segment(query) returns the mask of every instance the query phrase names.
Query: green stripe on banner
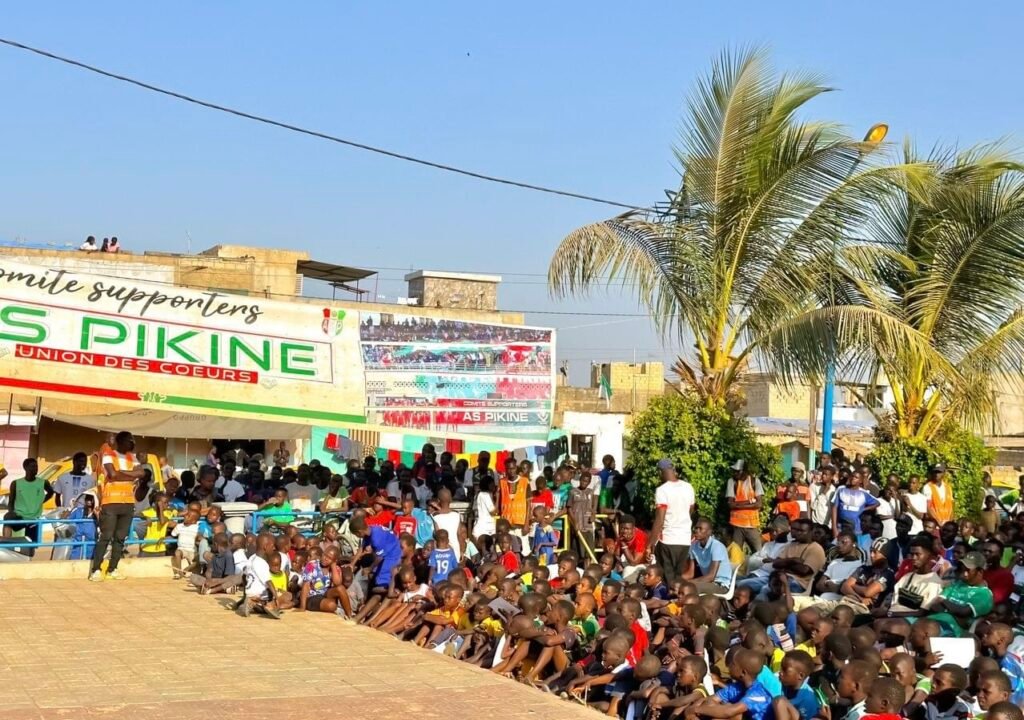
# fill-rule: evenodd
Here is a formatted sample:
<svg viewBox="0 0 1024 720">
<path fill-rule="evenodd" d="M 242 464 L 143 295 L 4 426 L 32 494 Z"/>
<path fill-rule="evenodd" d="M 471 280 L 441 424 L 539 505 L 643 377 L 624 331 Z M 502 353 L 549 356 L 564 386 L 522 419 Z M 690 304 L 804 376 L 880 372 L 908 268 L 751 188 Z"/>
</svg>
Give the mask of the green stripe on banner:
<svg viewBox="0 0 1024 720">
<path fill-rule="evenodd" d="M 190 407 L 222 410 L 307 419 L 327 420 L 332 421 L 365 424 L 366 420 L 364 416 L 319 411 L 296 408 L 288 408 L 227 401 L 223 401 L 168 395 L 162 402 Z"/>
</svg>

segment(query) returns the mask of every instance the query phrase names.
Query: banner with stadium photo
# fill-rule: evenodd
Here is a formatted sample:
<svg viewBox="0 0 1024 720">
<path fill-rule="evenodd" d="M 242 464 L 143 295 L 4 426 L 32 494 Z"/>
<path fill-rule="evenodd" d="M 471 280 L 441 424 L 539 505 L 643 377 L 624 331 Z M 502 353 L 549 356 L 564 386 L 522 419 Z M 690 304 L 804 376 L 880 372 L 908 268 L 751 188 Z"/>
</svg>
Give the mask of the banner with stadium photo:
<svg viewBox="0 0 1024 720">
<path fill-rule="evenodd" d="M 550 329 L 459 321 L 396 314 L 362 313 L 360 324 L 361 355 L 364 367 L 367 396 L 366 412 L 368 423 L 399 429 L 436 432 L 440 434 L 510 436 L 540 441 L 547 439 L 554 399 L 554 333 Z"/>
</svg>

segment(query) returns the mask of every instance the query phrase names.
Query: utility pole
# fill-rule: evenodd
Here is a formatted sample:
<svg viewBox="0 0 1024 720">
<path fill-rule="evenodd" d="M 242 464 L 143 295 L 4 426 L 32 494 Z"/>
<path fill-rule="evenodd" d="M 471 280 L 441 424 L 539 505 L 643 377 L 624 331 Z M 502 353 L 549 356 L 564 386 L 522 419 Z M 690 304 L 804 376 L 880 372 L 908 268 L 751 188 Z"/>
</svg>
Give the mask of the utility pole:
<svg viewBox="0 0 1024 720">
<path fill-rule="evenodd" d="M 818 395 L 819 389 L 816 384 L 812 384 L 810 390 L 810 398 L 809 421 L 808 436 L 809 442 L 807 463 L 808 473 L 814 470 L 816 466 L 817 422 L 817 415 Z"/>
</svg>

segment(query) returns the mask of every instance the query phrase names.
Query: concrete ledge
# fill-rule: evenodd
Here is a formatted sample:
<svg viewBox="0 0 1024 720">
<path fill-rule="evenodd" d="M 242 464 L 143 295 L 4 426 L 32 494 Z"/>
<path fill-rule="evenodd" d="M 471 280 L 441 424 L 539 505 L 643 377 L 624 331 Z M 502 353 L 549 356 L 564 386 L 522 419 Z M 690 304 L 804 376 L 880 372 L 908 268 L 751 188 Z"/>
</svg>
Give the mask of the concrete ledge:
<svg viewBox="0 0 1024 720">
<path fill-rule="evenodd" d="M 90 565 L 90 560 L 71 560 L 59 561 L 39 560 L 26 562 L 0 563 L 0 580 L 60 580 L 87 579 Z M 170 578 L 172 573 L 169 556 L 155 558 L 123 558 L 119 564 L 119 568 L 128 578 Z"/>
</svg>

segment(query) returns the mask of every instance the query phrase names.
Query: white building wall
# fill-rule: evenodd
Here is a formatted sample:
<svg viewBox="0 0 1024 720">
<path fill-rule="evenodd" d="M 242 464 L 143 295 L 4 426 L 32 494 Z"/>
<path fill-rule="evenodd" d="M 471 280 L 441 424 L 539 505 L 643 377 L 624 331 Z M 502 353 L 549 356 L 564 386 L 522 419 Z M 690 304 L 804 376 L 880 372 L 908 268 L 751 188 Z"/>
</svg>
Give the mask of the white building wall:
<svg viewBox="0 0 1024 720">
<path fill-rule="evenodd" d="M 616 459 L 618 467 L 623 467 L 625 462 L 624 454 L 625 414 L 611 413 L 597 413 L 566 411 L 560 428 L 569 436 L 576 435 L 592 435 L 594 439 L 594 465 L 599 467 L 601 458 L 608 453 Z"/>
</svg>

